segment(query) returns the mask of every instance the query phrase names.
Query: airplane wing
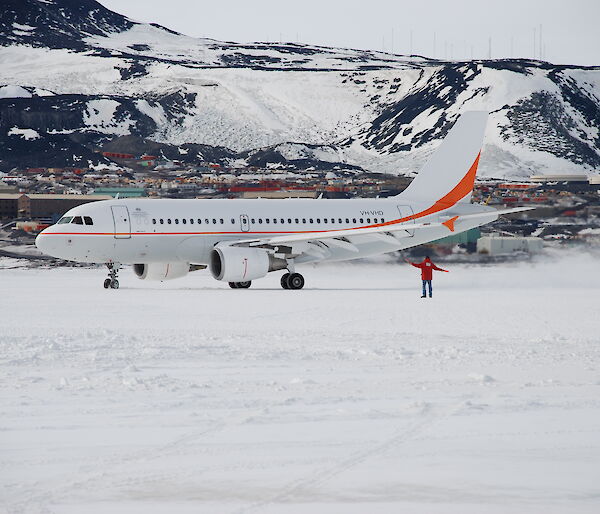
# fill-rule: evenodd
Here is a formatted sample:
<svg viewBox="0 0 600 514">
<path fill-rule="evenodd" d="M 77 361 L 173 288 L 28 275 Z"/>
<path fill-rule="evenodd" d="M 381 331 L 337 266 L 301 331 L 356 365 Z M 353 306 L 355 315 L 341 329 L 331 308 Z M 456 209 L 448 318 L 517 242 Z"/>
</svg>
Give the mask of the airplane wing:
<svg viewBox="0 0 600 514">
<path fill-rule="evenodd" d="M 385 241 L 394 244 L 398 244 L 398 237 L 408 237 L 410 232 L 430 229 L 445 226 L 450 232 L 454 232 L 454 226 L 457 221 L 465 219 L 483 219 L 499 215 L 525 211 L 534 209 L 534 207 L 519 207 L 505 210 L 489 210 L 476 213 L 441 216 L 443 221 L 438 222 L 422 223 L 402 222 L 394 221 L 372 227 L 317 231 L 297 233 L 286 235 L 236 241 L 227 244 L 233 246 L 249 246 L 266 248 L 290 245 L 296 243 L 324 243 L 342 247 L 348 250 L 359 252 L 352 242 L 358 243 L 370 238 Z M 401 232 L 405 234 L 400 236 Z"/>
</svg>

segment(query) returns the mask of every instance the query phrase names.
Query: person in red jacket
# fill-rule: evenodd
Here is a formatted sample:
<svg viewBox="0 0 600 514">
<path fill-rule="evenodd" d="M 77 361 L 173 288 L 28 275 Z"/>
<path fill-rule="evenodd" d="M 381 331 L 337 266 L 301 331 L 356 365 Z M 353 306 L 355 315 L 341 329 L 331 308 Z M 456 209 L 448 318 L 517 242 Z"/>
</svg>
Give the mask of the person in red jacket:
<svg viewBox="0 0 600 514">
<path fill-rule="evenodd" d="M 413 266 L 421 269 L 422 289 L 422 298 L 426 298 L 426 286 L 428 286 L 429 296 L 431 299 L 432 295 L 432 274 L 433 270 L 445 272 L 449 271 L 438 267 L 433 263 L 428 255 L 424 259 L 421 263 L 415 263 L 405 259 L 405 261 Z"/>
</svg>

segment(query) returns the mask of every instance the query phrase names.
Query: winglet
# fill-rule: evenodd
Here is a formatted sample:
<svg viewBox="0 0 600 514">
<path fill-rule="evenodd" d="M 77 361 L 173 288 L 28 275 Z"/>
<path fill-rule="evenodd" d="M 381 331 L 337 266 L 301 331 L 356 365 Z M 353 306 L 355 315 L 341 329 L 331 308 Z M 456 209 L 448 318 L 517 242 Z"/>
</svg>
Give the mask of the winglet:
<svg viewBox="0 0 600 514">
<path fill-rule="evenodd" d="M 448 228 L 451 232 L 454 232 L 455 230 L 454 224 L 456 220 L 457 220 L 459 216 L 455 216 L 443 222 L 442 224 Z"/>
</svg>

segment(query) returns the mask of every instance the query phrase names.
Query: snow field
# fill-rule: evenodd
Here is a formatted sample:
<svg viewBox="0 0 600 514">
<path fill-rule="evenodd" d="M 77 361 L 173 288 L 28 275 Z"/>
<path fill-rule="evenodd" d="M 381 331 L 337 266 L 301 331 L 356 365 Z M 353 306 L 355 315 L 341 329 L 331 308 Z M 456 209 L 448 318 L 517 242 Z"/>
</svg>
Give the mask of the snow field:
<svg viewBox="0 0 600 514">
<path fill-rule="evenodd" d="M 128 268 L 121 271 L 119 291 L 101 289 L 104 269 L 0 269 L 0 400 L 0 503 L 7 512 L 281 512 L 566 513 L 597 512 L 600 490 L 600 377 L 597 305 L 600 289 L 597 258 L 583 255 L 560 260 L 489 267 L 446 266 L 451 272 L 434 276 L 434 299 L 421 299 L 418 270 L 403 264 L 378 261 L 301 268 L 308 284 L 303 291 L 281 291 L 278 272 L 254 283 L 250 290 L 231 290 L 202 271 L 169 283 L 149 283 L 138 280 Z"/>
</svg>

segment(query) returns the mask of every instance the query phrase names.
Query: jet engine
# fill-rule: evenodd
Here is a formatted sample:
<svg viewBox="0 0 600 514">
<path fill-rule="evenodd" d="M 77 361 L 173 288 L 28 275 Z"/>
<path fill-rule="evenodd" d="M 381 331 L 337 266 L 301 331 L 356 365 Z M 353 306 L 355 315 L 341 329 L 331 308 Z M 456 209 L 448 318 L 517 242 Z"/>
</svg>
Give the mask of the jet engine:
<svg viewBox="0 0 600 514">
<path fill-rule="evenodd" d="M 217 280 L 231 282 L 246 282 L 266 276 L 267 272 L 286 268 L 287 264 L 285 260 L 276 258 L 263 249 L 244 247 L 223 246 L 221 247 L 217 246 L 211 251 L 209 268 L 213 277 Z"/>
<path fill-rule="evenodd" d="M 139 264 L 134 264 L 133 268 L 137 277 L 143 280 L 156 280 L 161 281 L 179 278 L 185 276 L 190 271 L 190 265 L 187 263 L 178 262 L 174 263 L 161 263 Z"/>
</svg>

